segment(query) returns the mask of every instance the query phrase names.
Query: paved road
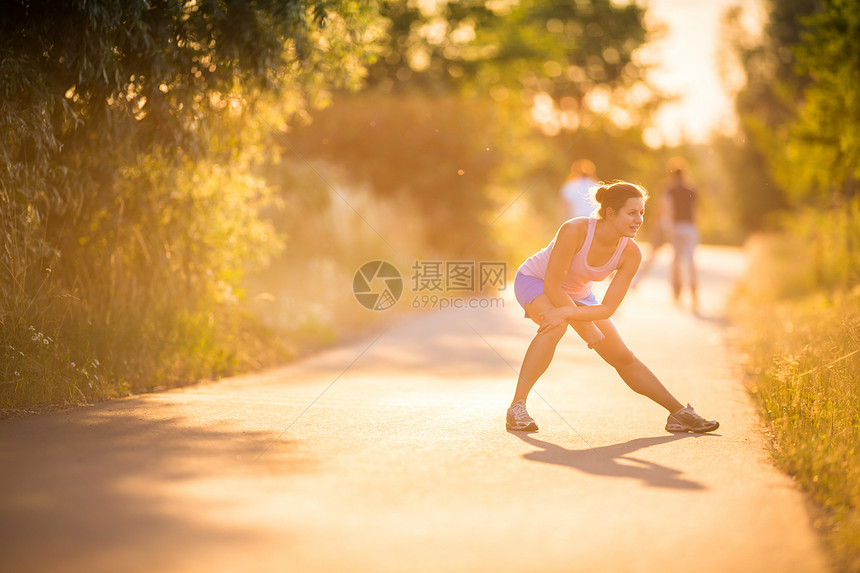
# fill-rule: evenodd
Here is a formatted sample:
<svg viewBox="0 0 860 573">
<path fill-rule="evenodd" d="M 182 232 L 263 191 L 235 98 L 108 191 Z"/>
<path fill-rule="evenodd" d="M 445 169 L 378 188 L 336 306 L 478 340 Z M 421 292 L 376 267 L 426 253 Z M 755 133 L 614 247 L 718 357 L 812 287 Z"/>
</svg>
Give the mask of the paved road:
<svg viewBox="0 0 860 573">
<path fill-rule="evenodd" d="M 510 297 L 502 308 L 434 313 L 395 319 L 377 338 L 335 348 L 275 371 L 73 410 L 0 422 L 0 567 L 3 571 L 100 572 L 356 571 L 361 572 L 660 572 L 683 569 L 704 572 L 817 572 L 826 568 L 800 495 L 789 480 L 770 466 L 762 432 L 727 350 L 718 309 L 744 262 L 737 250 L 703 250 L 704 316 L 699 319 L 672 304 L 664 283 L 665 259 L 624 303 L 615 320 L 630 345 L 676 395 L 723 424 L 715 435 L 678 436 L 665 433 L 663 410 L 628 390 L 612 371 L 570 333 L 529 403 L 542 431 L 528 435 L 505 432 L 503 420 L 521 358 L 534 330 Z"/>
</svg>

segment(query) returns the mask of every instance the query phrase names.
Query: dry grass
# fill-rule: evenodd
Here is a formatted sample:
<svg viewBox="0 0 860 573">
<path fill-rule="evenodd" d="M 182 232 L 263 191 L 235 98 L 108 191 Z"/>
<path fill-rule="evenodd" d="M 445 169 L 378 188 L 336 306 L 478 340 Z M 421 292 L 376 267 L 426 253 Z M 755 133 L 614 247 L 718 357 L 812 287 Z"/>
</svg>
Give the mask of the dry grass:
<svg viewBox="0 0 860 573">
<path fill-rule="evenodd" d="M 852 286 L 851 268 L 858 263 L 827 252 L 828 266 L 820 267 L 813 262 L 822 257 L 821 244 L 851 244 L 851 238 L 839 233 L 860 235 L 860 229 L 838 223 L 819 227 L 817 241 L 805 241 L 799 234 L 760 238 L 754 244 L 753 275 L 739 288 L 737 322 L 742 328 L 751 391 L 759 403 L 762 415 L 772 435 L 774 459 L 777 465 L 792 476 L 820 510 L 816 525 L 822 529 L 837 571 L 860 572 L 860 286 Z M 842 249 L 843 256 L 858 258 L 850 249 Z"/>
</svg>

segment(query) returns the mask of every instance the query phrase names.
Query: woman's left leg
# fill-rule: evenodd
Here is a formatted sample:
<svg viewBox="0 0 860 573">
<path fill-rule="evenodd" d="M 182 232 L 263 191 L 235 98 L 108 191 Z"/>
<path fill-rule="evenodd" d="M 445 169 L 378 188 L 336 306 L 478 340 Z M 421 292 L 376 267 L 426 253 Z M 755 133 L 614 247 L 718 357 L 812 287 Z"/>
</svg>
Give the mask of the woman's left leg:
<svg viewBox="0 0 860 573">
<path fill-rule="evenodd" d="M 618 331 L 611 319 L 598 321 L 594 324 L 602 331 L 605 337 L 603 341 L 595 347 L 595 351 L 609 364 L 614 367 L 624 381 L 632 390 L 649 398 L 667 409 L 669 413 L 674 413 L 683 408 L 683 404 L 678 401 L 663 385 L 647 366 L 638 359 L 622 340 Z"/>
</svg>

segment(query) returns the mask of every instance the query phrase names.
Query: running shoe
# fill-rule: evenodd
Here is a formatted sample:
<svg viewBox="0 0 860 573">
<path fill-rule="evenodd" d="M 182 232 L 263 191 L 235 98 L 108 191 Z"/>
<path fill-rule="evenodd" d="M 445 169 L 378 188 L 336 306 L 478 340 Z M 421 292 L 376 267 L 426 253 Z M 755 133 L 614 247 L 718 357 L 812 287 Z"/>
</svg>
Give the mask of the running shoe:
<svg viewBox="0 0 860 573">
<path fill-rule="evenodd" d="M 676 412 L 668 416 L 666 427 L 666 431 L 673 432 L 686 432 L 703 433 L 713 431 L 719 428 L 719 422 L 706 420 L 696 413 L 690 404 Z"/>
<path fill-rule="evenodd" d="M 506 420 L 506 426 L 508 430 L 521 431 L 537 431 L 538 427 L 534 419 L 528 414 L 524 401 L 517 401 L 511 405 L 507 411 Z"/>
</svg>

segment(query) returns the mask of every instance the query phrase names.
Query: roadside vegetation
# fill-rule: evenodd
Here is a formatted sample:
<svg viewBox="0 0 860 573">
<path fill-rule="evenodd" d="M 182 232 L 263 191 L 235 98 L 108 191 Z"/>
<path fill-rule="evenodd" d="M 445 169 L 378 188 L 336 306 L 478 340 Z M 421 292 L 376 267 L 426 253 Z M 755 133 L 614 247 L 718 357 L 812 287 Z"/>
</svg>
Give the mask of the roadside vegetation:
<svg viewBox="0 0 860 573">
<path fill-rule="evenodd" d="M 352 275 L 363 262 L 384 257 L 406 273 L 415 260 L 506 260 L 521 238 L 507 231 L 522 223 L 543 231 L 532 202 L 554 197 L 572 158 L 565 150 L 599 141 L 602 147 L 590 156 L 616 177 L 633 177 L 637 155 L 645 151 L 636 123 L 646 119 L 659 101 L 634 53 L 648 41 L 643 8 L 601 0 L 586 3 L 313 1 L 309 0 L 187 0 L 179 2 L 9 2 L 0 26 L 0 416 L 57 405 L 81 404 L 218 377 L 279 362 L 382 320 L 381 314 L 361 309 L 352 297 Z M 610 103 L 626 124 L 603 113 Z M 576 129 L 595 123 L 590 139 Z M 506 209 L 526 189 L 529 197 Z"/>
<path fill-rule="evenodd" d="M 739 287 L 733 309 L 750 390 L 757 401 L 773 444 L 773 457 L 778 466 L 793 477 L 814 503 L 813 522 L 823 534 L 838 571 L 860 571 L 860 258 L 857 254 L 860 240 L 860 202 L 855 201 L 849 210 L 826 213 L 811 211 L 792 218 L 784 232 L 756 237 L 750 244 L 750 276 Z"/>
<path fill-rule="evenodd" d="M 746 199 L 739 202 L 741 223 L 755 234 L 750 241 L 750 274 L 738 290 L 733 306 L 749 384 L 771 436 L 775 463 L 793 477 L 813 502 L 813 520 L 825 539 L 836 572 L 860 572 L 860 185 L 860 102 L 856 95 L 860 89 L 860 14 L 854 2 L 793 0 L 789 2 L 766 1 L 767 21 L 760 37 L 746 36 L 738 25 L 740 11 L 728 13 L 725 37 L 732 38 L 737 59 L 747 78 L 735 101 L 743 127 L 734 143 L 724 142 L 723 155 L 738 188 L 747 188 Z"/>
<path fill-rule="evenodd" d="M 381 34 L 375 10 L 351 0 L 311 4 L 261 0 L 253 3 L 200 1 L 180 2 L 10 2 L 0 25 L 0 252 L 0 406 L 8 412 L 61 404 L 79 404 L 206 379 L 283 360 L 297 351 L 289 334 L 276 332 L 250 310 L 244 278 L 265 267 L 285 248 L 287 237 L 269 214 L 279 212 L 297 193 L 278 194 L 261 170 L 276 160 L 275 131 L 328 99 L 332 90 L 356 88 L 373 53 L 372 43 Z M 367 30 L 361 37 L 344 33 L 348 29 Z"/>
<path fill-rule="evenodd" d="M 81 404 L 262 368 L 380 322 L 383 315 L 362 309 L 352 300 L 352 275 L 366 260 L 387 259 L 407 275 L 414 261 L 518 261 L 544 244 L 555 230 L 558 190 L 573 159 L 587 157 L 598 165 L 598 179 L 633 179 L 651 189 L 655 209 L 667 158 L 684 154 L 704 193 L 700 225 L 705 241 L 740 244 L 750 234 L 753 264 L 735 304 L 752 391 L 772 434 L 775 460 L 812 496 L 839 570 L 860 572 L 860 97 L 860 9 L 840 0 L 764 0 L 765 29 L 751 34 L 740 6 L 725 13 L 723 38 L 740 123 L 736 134 L 716 136 L 713 145 L 652 149 L 644 144 L 654 113 L 667 98 L 652 87 L 640 50 L 654 38 L 639 2 L 438 2 L 331 0 L 198 0 L 147 2 L 8 2 L 0 28 L 0 416 L 57 405 Z"/>
</svg>

